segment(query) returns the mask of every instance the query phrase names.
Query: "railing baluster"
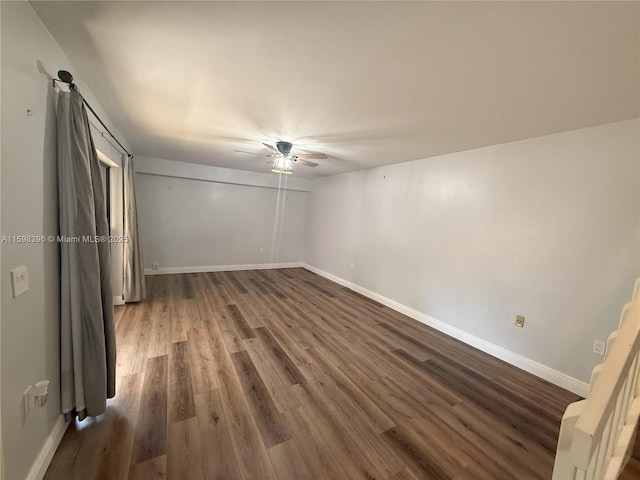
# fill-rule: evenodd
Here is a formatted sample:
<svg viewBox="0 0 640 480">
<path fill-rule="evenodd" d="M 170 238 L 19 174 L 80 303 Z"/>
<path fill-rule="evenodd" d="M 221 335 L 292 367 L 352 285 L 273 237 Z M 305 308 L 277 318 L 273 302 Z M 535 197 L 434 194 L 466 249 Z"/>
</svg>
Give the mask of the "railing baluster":
<svg viewBox="0 0 640 480">
<path fill-rule="evenodd" d="M 587 470 L 585 474 L 585 480 L 594 480 L 595 476 L 595 463 L 596 457 L 595 454 L 592 458 Z"/>
<path fill-rule="evenodd" d="M 634 356 L 634 360 L 631 369 L 631 378 L 632 382 L 631 393 L 632 397 L 636 397 L 638 390 L 638 378 L 639 370 L 638 372 L 639 360 L 637 351 Z"/>
<path fill-rule="evenodd" d="M 621 405 L 621 414 L 619 418 L 617 427 L 618 429 L 618 434 L 620 429 L 624 426 L 629 406 L 629 402 L 631 382 L 628 376 L 624 383 L 621 393 L 622 402 Z"/>
<path fill-rule="evenodd" d="M 622 396 L 620 391 L 616 400 L 612 418 L 609 437 L 606 441 L 606 454 L 608 459 L 611 455 L 615 444 L 615 440 L 617 433 L 619 420 L 622 415 L 621 408 L 622 400 Z"/>
<path fill-rule="evenodd" d="M 606 444 L 606 440 L 603 447 L 603 441 L 601 440 L 599 443 L 595 453 L 594 454 L 594 458 L 596 458 L 595 467 L 595 473 L 594 478 L 600 478 L 605 467 L 607 452 Z M 612 417 L 607 423 L 603 431 L 602 435 L 602 439 L 605 439 L 609 438 L 611 430 L 612 422 Z"/>
</svg>

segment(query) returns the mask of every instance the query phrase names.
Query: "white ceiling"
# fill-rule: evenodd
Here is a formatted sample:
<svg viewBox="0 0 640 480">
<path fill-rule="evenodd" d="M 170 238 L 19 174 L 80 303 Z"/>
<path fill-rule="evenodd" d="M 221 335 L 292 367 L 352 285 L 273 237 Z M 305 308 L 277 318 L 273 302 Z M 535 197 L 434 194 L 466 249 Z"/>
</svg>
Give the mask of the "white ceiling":
<svg viewBox="0 0 640 480">
<path fill-rule="evenodd" d="M 627 119 L 640 115 L 640 2 L 504 2 L 373 2 L 31 2 L 78 70 L 138 155 L 258 171 L 268 171 L 263 157 L 234 153 L 235 149 L 263 152 L 262 141 L 288 140 L 298 146 L 297 152 L 320 151 L 330 155 L 316 168 L 296 167 L 296 176 L 322 176 L 421 158 Z"/>
</svg>

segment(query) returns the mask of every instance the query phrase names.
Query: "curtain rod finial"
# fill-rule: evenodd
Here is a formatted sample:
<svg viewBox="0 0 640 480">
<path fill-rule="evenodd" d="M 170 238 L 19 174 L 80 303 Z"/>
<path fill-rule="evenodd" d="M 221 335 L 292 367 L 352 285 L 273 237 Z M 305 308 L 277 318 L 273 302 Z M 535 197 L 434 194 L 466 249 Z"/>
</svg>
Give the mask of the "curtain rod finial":
<svg viewBox="0 0 640 480">
<path fill-rule="evenodd" d="M 58 78 L 63 82 L 68 84 L 70 89 L 72 90 L 76 87 L 74 83 L 73 82 L 73 77 L 71 73 L 65 70 L 59 70 L 58 73 Z"/>
<path fill-rule="evenodd" d="M 58 74 L 58 78 L 62 81 L 69 84 L 73 82 L 73 77 L 70 72 L 69 72 L 65 70 L 60 70 L 56 73 Z"/>
</svg>

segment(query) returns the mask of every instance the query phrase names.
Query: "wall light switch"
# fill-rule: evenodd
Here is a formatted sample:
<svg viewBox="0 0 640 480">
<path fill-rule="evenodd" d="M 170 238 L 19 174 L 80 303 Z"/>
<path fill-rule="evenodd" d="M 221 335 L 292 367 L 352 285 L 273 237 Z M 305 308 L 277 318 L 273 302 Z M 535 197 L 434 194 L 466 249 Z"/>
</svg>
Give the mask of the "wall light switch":
<svg viewBox="0 0 640 480">
<path fill-rule="evenodd" d="M 14 298 L 24 293 L 29 290 L 27 270 L 27 266 L 19 266 L 11 271 L 11 279 L 13 291 L 13 296 Z"/>
</svg>

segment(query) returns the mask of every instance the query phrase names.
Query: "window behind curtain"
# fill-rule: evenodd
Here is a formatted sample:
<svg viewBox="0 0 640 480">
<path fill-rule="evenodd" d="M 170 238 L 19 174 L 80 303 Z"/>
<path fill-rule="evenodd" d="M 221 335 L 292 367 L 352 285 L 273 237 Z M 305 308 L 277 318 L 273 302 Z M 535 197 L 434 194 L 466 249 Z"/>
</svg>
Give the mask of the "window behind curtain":
<svg viewBox="0 0 640 480">
<path fill-rule="evenodd" d="M 110 192 L 110 167 L 102 162 L 100 162 L 100 167 L 104 191 L 106 194 L 106 203 L 107 223 L 109 227 L 109 234 L 111 234 L 111 210 L 110 203 L 111 205 Z"/>
</svg>

